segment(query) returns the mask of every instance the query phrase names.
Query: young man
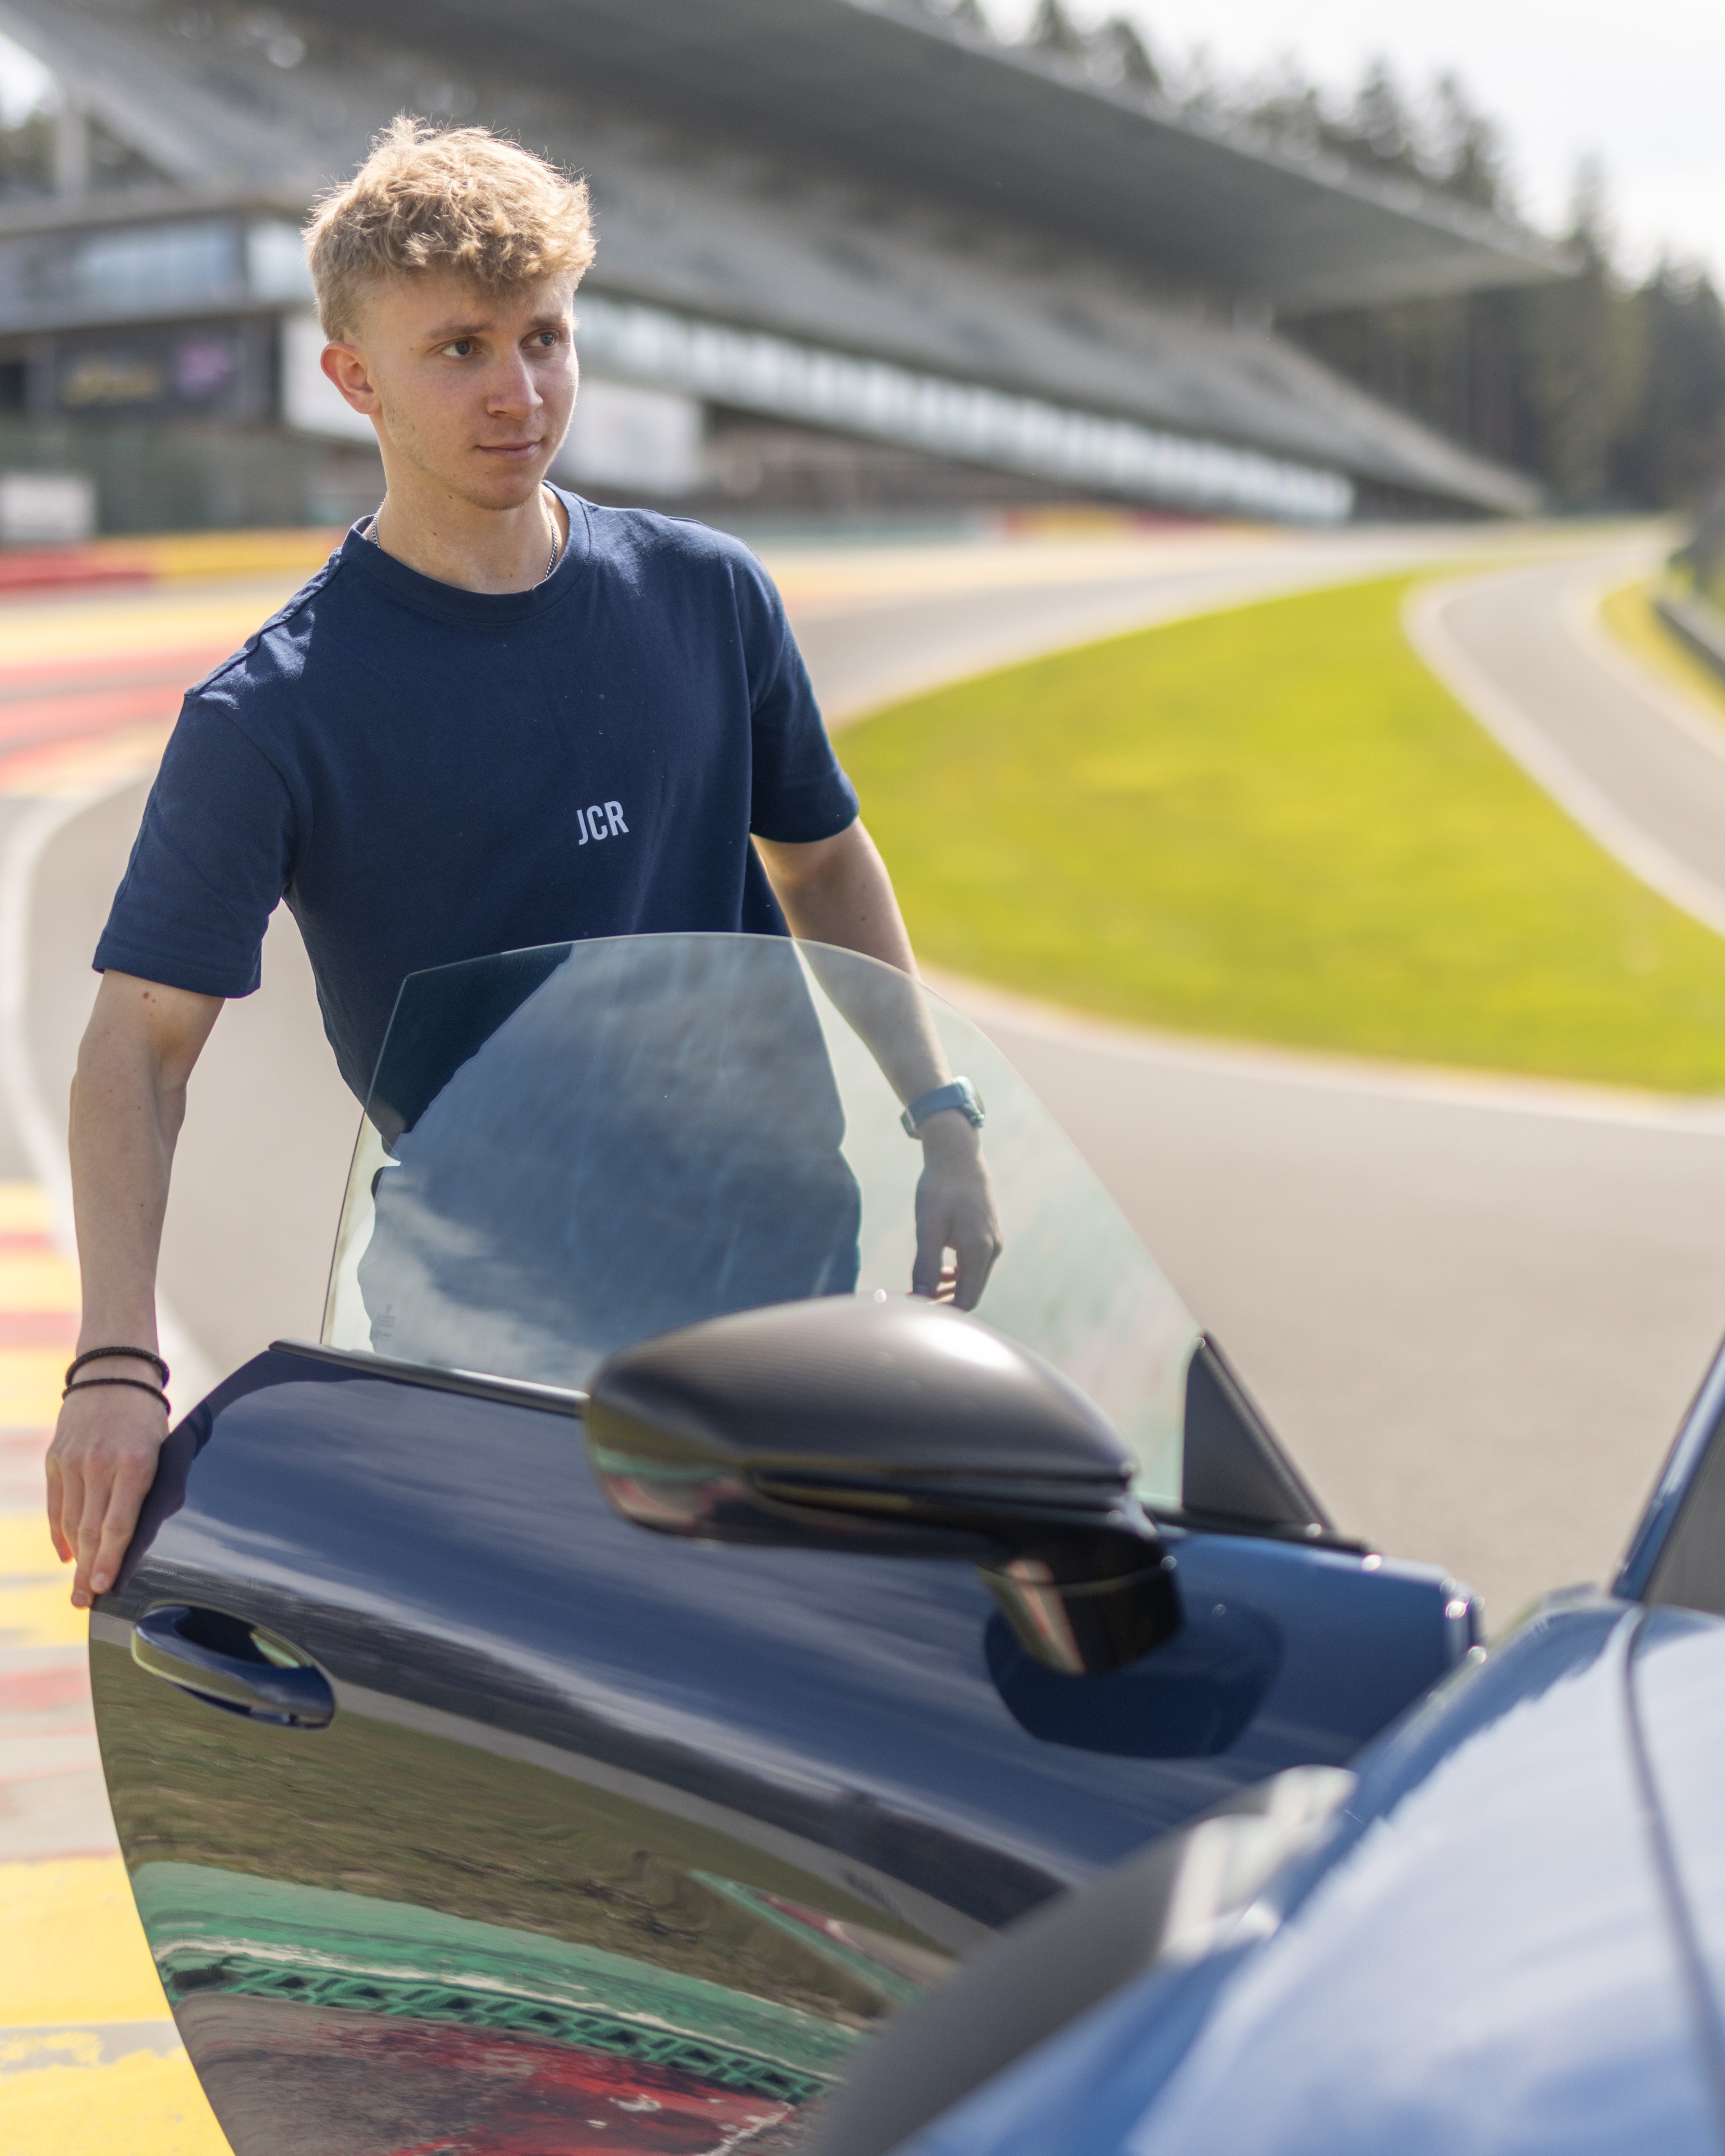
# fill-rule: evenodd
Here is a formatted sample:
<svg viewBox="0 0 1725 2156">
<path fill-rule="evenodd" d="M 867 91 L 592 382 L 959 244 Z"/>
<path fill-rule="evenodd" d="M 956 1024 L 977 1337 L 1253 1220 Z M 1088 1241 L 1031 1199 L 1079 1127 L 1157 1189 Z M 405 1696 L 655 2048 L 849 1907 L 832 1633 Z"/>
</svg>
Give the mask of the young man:
<svg viewBox="0 0 1725 2156">
<path fill-rule="evenodd" d="M 103 976 L 74 1082 L 70 1146 L 84 1292 L 80 1355 L 48 1462 L 49 1522 L 80 1608 L 112 1584 L 166 1433 L 153 1305 L 159 1242 L 187 1079 L 225 998 L 255 991 L 266 920 L 285 897 L 303 932 L 338 1067 L 363 1100 L 399 984 L 409 972 L 502 950 L 583 937 L 681 931 L 792 932 L 915 970 L 891 887 L 828 742 L 776 591 L 741 545 L 691 522 L 595 507 L 545 484 L 577 396 L 572 297 L 595 251 L 585 187 L 480 129 L 437 133 L 399 119 L 352 182 L 322 203 L 307 234 L 332 383 L 376 427 L 388 490 L 382 505 L 285 608 L 187 697 L 95 962 Z M 975 1130 L 963 1112 L 927 1116 L 914 1287 L 934 1294 L 952 1249 L 960 1303 L 973 1305 L 999 1245 Z M 910 1095 L 947 1075 L 912 1059 L 896 1081 Z"/>
</svg>

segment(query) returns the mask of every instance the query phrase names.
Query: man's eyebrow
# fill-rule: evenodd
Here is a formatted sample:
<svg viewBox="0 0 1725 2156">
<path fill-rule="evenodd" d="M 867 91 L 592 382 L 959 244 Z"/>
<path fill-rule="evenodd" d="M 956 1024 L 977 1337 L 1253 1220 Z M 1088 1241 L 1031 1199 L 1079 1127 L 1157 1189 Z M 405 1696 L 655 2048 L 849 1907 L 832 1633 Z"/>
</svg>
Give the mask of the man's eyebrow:
<svg viewBox="0 0 1725 2156">
<path fill-rule="evenodd" d="M 433 344 L 440 344 L 494 331 L 500 326 L 493 317 L 469 321 L 453 321 L 426 331 L 426 341 Z M 568 317 L 565 311 L 552 309 L 534 316 L 523 333 L 531 335 L 547 329 L 560 329 L 567 324 Z"/>
<path fill-rule="evenodd" d="M 488 319 L 475 321 L 451 321 L 426 332 L 427 340 L 435 344 L 475 336 L 495 328 L 495 323 Z"/>
</svg>

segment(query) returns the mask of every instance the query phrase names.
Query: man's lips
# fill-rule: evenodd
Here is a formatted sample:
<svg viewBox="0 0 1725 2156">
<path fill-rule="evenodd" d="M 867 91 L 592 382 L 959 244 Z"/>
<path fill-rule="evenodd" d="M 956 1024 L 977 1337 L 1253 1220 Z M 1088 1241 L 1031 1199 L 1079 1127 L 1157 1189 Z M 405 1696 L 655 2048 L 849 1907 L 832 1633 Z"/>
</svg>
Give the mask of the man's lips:
<svg viewBox="0 0 1725 2156">
<path fill-rule="evenodd" d="M 515 443 L 485 444 L 476 445 L 481 453 L 509 460 L 526 460 L 542 449 L 543 441 L 541 438 L 531 441 Z"/>
</svg>

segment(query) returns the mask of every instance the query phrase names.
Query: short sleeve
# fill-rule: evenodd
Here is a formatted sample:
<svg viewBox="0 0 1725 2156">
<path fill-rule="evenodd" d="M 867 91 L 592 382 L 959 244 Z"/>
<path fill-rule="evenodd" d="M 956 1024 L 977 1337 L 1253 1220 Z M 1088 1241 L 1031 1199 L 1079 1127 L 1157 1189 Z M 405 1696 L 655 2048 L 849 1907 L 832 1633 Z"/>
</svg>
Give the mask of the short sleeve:
<svg viewBox="0 0 1725 2156">
<path fill-rule="evenodd" d="M 117 970 L 198 993 L 230 998 L 249 995 L 261 984 L 261 944 L 270 916 L 286 888 L 292 870 L 295 818 L 289 791 L 278 771 L 222 709 L 194 696 L 183 708 L 147 801 L 141 828 L 93 961 L 97 971 Z"/>
<path fill-rule="evenodd" d="M 750 830 L 769 842 L 807 843 L 833 836 L 852 823 L 858 814 L 858 797 L 834 753 L 807 671 L 775 587 L 759 564 L 745 553 L 733 561 L 733 582 L 747 659 L 751 695 L 752 751 Z"/>
</svg>

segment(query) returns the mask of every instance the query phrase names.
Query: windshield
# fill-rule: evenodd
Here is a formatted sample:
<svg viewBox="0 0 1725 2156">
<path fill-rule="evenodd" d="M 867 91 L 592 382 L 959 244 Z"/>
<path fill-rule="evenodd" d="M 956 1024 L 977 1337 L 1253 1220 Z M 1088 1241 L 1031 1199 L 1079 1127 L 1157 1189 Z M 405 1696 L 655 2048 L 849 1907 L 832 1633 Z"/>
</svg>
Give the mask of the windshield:
<svg viewBox="0 0 1725 2156">
<path fill-rule="evenodd" d="M 1178 1504 L 1185 1370 L 1198 1335 L 1193 1321 L 1089 1168 L 1006 1060 L 969 1020 L 897 971 L 848 952 L 779 938 L 689 934 L 596 940 L 504 954 L 414 974 L 403 986 L 358 1136 L 332 1268 L 322 1338 L 333 1348 L 521 1380 L 583 1388 L 602 1357 L 625 1343 L 723 1312 L 821 1295 L 902 1296 L 910 1289 L 923 1150 L 901 1122 L 907 1071 L 969 1080 L 986 1110 L 981 1140 L 1004 1245 L 976 1307 L 977 1317 L 1043 1355 L 1096 1401 L 1136 1453 L 1146 1502 Z"/>
</svg>

